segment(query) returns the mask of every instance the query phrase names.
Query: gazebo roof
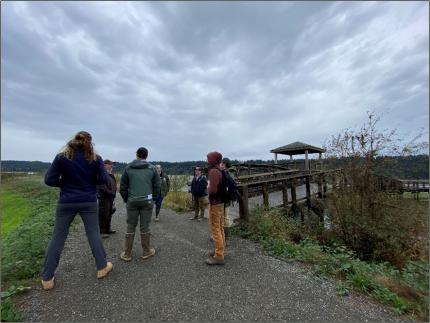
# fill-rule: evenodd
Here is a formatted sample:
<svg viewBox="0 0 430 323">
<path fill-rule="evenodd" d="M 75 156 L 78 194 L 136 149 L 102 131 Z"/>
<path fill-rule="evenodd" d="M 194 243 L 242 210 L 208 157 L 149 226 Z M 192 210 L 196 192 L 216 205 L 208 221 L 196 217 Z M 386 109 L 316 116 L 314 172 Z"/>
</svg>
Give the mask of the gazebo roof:
<svg viewBox="0 0 430 323">
<path fill-rule="evenodd" d="M 321 153 L 325 152 L 325 149 L 310 145 L 305 143 L 299 142 L 295 142 L 284 146 L 273 149 L 269 152 L 274 153 L 289 155 L 298 155 L 305 154 L 306 149 L 309 153 Z"/>
</svg>

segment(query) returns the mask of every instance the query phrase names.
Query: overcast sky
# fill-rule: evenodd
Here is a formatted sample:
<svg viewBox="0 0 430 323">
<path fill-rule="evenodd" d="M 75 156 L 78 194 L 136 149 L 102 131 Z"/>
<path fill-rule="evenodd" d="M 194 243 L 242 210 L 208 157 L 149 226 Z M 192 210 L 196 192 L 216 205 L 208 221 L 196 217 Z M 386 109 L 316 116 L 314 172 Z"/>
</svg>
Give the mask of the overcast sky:
<svg viewBox="0 0 430 323">
<path fill-rule="evenodd" d="M 319 147 L 329 136 L 349 127 L 357 127 L 365 120 L 367 109 L 384 114 L 382 127 L 397 128 L 404 137 L 412 136 L 420 126 L 429 129 L 429 2 L 218 2 L 1 2 L 1 159 L 51 161 L 69 139 L 80 129 L 92 133 L 98 153 L 103 157 L 122 162 L 132 160 L 137 147 L 144 146 L 150 150 L 149 159 L 167 161 L 204 160 L 208 151 L 216 150 L 233 159 L 272 159 L 271 149 L 299 140 Z"/>
</svg>

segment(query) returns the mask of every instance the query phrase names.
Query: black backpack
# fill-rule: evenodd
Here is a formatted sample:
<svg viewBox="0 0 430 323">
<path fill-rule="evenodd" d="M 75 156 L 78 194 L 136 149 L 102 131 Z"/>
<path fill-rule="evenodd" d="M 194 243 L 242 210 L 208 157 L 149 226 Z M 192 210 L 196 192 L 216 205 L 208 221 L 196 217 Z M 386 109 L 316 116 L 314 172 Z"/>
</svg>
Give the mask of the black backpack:
<svg viewBox="0 0 430 323">
<path fill-rule="evenodd" d="M 234 180 L 226 170 L 220 170 L 222 174 L 222 186 L 221 184 L 222 189 L 221 200 L 226 204 L 232 204 L 237 201 L 238 201 L 239 197 L 239 194 L 236 183 Z"/>
</svg>

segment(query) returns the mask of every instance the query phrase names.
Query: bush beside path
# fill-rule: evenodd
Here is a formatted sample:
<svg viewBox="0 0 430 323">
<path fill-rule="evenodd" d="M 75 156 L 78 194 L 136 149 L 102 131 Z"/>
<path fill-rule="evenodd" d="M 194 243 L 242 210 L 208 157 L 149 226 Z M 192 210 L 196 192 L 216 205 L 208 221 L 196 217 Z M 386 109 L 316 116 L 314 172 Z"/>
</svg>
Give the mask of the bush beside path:
<svg viewBox="0 0 430 323">
<path fill-rule="evenodd" d="M 76 232 L 70 232 L 56 276 L 56 289 L 44 292 L 39 285 L 17 298 L 17 303 L 24 316 L 24 321 L 222 321 L 243 320 L 262 321 L 273 320 L 296 321 L 400 321 L 399 317 L 380 305 L 376 304 L 366 297 L 353 294 L 347 297 L 338 297 L 334 281 L 317 279 L 298 263 L 283 261 L 270 256 L 255 243 L 235 236 L 227 239 L 226 265 L 222 267 L 209 267 L 203 262 L 212 246 L 209 240 L 207 219 L 202 222 L 188 221 L 189 214 L 179 214 L 167 209 L 161 209 L 159 223 L 151 222 L 152 243 L 157 249 L 157 254 L 152 259 L 143 261 L 139 258 L 141 253 L 140 239 L 135 239 L 132 262 L 126 264 L 118 258 L 123 247 L 126 224 L 125 204 L 117 198 L 117 212 L 113 215 L 112 227 L 118 232 L 103 241 L 109 258 L 114 263 L 114 271 L 105 279 L 97 281 L 94 261 L 81 222 Z"/>
</svg>

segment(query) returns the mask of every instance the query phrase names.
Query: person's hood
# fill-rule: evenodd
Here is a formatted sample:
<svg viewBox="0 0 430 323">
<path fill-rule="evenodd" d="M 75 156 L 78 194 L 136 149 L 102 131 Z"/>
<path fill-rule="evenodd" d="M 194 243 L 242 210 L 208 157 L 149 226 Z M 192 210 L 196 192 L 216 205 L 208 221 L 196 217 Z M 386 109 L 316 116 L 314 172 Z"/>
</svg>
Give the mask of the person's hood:
<svg viewBox="0 0 430 323">
<path fill-rule="evenodd" d="M 210 166 L 215 166 L 221 163 L 222 159 L 222 157 L 221 153 L 215 151 L 213 152 L 209 152 L 207 155 L 207 161 Z"/>
<path fill-rule="evenodd" d="M 137 160 L 134 160 L 128 165 L 132 168 L 136 169 L 140 169 L 149 168 L 149 164 L 150 165 L 147 161 L 143 160 L 135 159 Z"/>
</svg>

